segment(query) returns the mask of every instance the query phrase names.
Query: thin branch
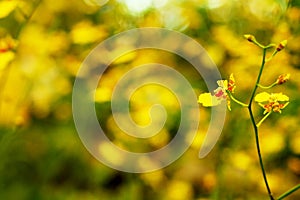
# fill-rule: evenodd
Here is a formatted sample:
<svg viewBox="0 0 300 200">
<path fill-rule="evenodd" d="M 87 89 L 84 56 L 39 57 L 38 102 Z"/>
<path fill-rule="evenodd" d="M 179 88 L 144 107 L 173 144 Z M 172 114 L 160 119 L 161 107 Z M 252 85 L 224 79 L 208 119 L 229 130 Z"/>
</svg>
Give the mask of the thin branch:
<svg viewBox="0 0 300 200">
<path fill-rule="evenodd" d="M 232 100 L 238 104 L 244 107 L 248 107 L 248 105 L 240 101 L 234 97 L 230 91 L 227 91 L 227 92 Z"/>
<path fill-rule="evenodd" d="M 300 189 L 300 184 L 297 185 L 289 190 L 278 197 L 277 200 L 281 200 L 288 196 L 299 189 Z"/>
<path fill-rule="evenodd" d="M 261 127 L 260 126 L 264 121 L 264 120 L 268 118 L 272 112 L 273 111 L 269 112 L 267 112 L 269 113 L 265 115 L 256 125 L 257 127 Z"/>
<path fill-rule="evenodd" d="M 276 84 L 277 86 L 277 82 L 274 82 L 274 83 L 268 86 L 264 86 L 260 84 L 257 84 L 257 86 L 263 89 L 269 89 L 275 86 Z"/>
<path fill-rule="evenodd" d="M 256 142 L 256 146 L 260 165 L 264 180 L 266 188 L 267 189 L 270 200 L 274 200 L 274 198 L 272 195 L 272 193 L 268 182 L 265 170 L 261 153 L 259 141 L 258 128 L 255 121 L 252 109 L 252 103 L 258 87 L 261 77 L 264 67 L 265 63 L 266 55 L 267 48 L 263 48 L 263 57 L 262 62 L 258 76 L 256 83 L 252 92 L 248 107 L 249 112 L 252 124 L 254 129 Z"/>
</svg>

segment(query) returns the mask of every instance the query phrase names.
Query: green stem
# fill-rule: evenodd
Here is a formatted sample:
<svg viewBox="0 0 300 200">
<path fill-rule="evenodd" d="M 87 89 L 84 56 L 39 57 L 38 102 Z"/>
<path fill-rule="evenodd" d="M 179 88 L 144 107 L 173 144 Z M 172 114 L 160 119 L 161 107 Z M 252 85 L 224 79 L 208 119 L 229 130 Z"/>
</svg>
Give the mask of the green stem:
<svg viewBox="0 0 300 200">
<path fill-rule="evenodd" d="M 300 184 L 297 185 L 291 189 L 284 193 L 280 196 L 276 199 L 278 200 L 281 200 L 288 196 L 297 190 L 300 189 Z"/>
<path fill-rule="evenodd" d="M 263 89 L 269 89 L 275 86 L 276 84 L 277 86 L 277 82 L 274 82 L 274 83 L 268 86 L 264 86 L 260 84 L 256 85 L 259 87 Z"/>
<path fill-rule="evenodd" d="M 259 47 L 263 49 L 265 49 L 265 46 L 256 41 L 256 40 L 255 38 L 252 42 Z"/>
<path fill-rule="evenodd" d="M 263 49 L 267 49 L 272 48 L 277 46 L 274 44 L 270 44 L 266 46 L 261 44 L 260 44 L 255 38 L 252 42 L 259 47 Z"/>
<path fill-rule="evenodd" d="M 238 100 L 234 97 L 230 91 L 227 91 L 227 92 L 232 100 L 238 104 L 244 107 L 248 107 L 248 105 Z"/>
<path fill-rule="evenodd" d="M 261 127 L 259 126 L 265 121 L 263 120 L 267 119 L 268 115 L 269 117 L 272 112 L 268 112 L 256 125 L 257 127 Z"/>
<path fill-rule="evenodd" d="M 272 58 L 279 52 L 275 49 L 270 57 L 266 59 L 266 62 L 270 62 L 268 61 L 272 60 Z"/>
<path fill-rule="evenodd" d="M 261 77 L 264 67 L 265 63 L 266 55 L 267 48 L 263 48 L 263 57 L 262 62 L 258 76 L 256 83 L 252 92 L 248 107 L 249 112 L 252 124 L 253 124 L 254 132 L 255 132 L 256 146 L 260 165 L 264 180 L 267 191 L 270 198 L 270 200 L 274 200 L 274 198 L 272 195 L 271 189 L 270 189 L 266 174 L 262 158 L 259 141 L 258 128 L 255 121 L 254 116 L 252 109 L 252 103 L 258 87 Z"/>
</svg>

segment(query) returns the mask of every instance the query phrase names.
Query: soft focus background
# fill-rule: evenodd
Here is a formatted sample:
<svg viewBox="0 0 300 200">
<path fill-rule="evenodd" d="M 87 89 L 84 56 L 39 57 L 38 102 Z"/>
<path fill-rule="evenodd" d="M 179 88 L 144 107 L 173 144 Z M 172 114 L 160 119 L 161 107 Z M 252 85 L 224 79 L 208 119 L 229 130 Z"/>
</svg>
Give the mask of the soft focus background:
<svg viewBox="0 0 300 200">
<path fill-rule="evenodd" d="M 73 82 L 82 61 L 97 44 L 113 35 L 132 28 L 141 27 L 162 27 L 181 32 L 197 40 L 207 51 L 218 67 L 225 79 L 231 73 L 235 74 L 237 85 L 236 96 L 247 102 L 257 74 L 261 60 L 261 50 L 243 38 L 243 34 L 251 33 L 264 44 L 281 42 L 284 38 L 288 40 L 287 48 L 278 54 L 265 68 L 262 82 L 266 85 L 273 82 L 280 73 L 291 73 L 291 80 L 285 84 L 277 87 L 272 91 L 283 92 L 290 97 L 290 104 L 284 109 L 282 114 L 273 114 L 260 128 L 262 152 L 270 185 L 276 197 L 300 182 L 300 108 L 300 69 L 300 1 L 296 0 L 184 0 L 111 0 L 104 5 L 99 5 L 100 0 L 64 0 L 60 1 L 46 0 L 13 0 L 0 2 L 0 199 L 34 199 L 141 200 L 181 200 L 236 199 L 268 199 L 259 166 L 253 132 L 247 111 L 232 103 L 232 112 L 228 113 L 225 126 L 222 135 L 213 151 L 205 158 L 200 160 L 198 154 L 210 117 L 210 108 L 199 107 L 201 118 L 198 135 L 189 149 L 181 158 L 166 168 L 152 173 L 132 174 L 115 171 L 101 164 L 89 154 L 79 139 L 72 118 L 71 99 Z M 132 116 L 140 125 L 149 123 L 148 110 L 153 103 L 153 94 L 161 94 L 154 101 L 164 105 L 171 112 L 166 126 L 159 135 L 141 143 L 133 140 L 121 134 L 110 114 L 110 94 L 117 80 L 132 67 L 145 63 L 155 62 L 168 65 L 180 70 L 192 84 L 197 94 L 208 91 L 202 79 L 186 61 L 172 54 L 155 50 L 139 50 L 126 55 L 115 61 L 100 81 L 100 87 L 95 99 L 100 122 L 115 143 L 128 150 L 145 152 L 165 146 L 176 132 L 180 112 L 176 100 L 169 92 L 158 87 L 145 87 L 135 93 L 132 100 L 133 107 Z M 300 199 L 300 190 L 286 199 Z M 258 119 L 262 117 L 262 109 L 257 108 Z"/>
</svg>

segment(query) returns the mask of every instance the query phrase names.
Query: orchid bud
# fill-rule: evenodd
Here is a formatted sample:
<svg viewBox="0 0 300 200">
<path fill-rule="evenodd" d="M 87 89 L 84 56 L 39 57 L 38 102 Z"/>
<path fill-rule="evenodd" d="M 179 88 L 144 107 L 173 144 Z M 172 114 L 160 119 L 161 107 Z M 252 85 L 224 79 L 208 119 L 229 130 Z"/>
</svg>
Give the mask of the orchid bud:
<svg viewBox="0 0 300 200">
<path fill-rule="evenodd" d="M 285 48 L 285 47 L 287 44 L 287 40 L 283 40 L 285 41 L 280 42 L 276 49 L 278 52 Z"/>
<path fill-rule="evenodd" d="M 249 34 L 245 34 L 244 37 L 246 39 L 250 42 L 252 42 L 256 41 L 255 37 L 253 35 Z"/>
</svg>

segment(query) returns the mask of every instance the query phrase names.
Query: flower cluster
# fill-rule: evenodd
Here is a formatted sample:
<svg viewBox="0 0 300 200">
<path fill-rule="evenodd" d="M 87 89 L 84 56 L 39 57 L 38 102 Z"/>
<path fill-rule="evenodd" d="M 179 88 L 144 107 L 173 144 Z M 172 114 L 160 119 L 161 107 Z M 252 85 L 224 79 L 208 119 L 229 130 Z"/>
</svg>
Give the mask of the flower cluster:
<svg viewBox="0 0 300 200">
<path fill-rule="evenodd" d="M 198 102 L 199 103 L 206 107 L 214 106 L 219 105 L 222 101 L 226 100 L 228 109 L 231 110 L 231 100 L 243 106 L 248 107 L 248 105 L 241 102 L 234 98 L 232 94 L 234 93 L 236 87 L 235 80 L 233 74 L 231 74 L 228 80 L 217 80 L 218 87 L 219 88 L 215 89 L 213 94 L 209 93 L 204 93 L 199 95 Z M 254 100 L 262 107 L 265 109 L 264 114 L 272 112 L 277 112 L 281 113 L 281 110 L 285 108 L 289 103 L 289 97 L 281 93 L 274 93 L 270 94 L 266 92 L 263 92 L 256 95 Z M 269 44 L 268 46 L 264 46 L 258 42 L 254 36 L 249 34 L 243 35 L 248 41 L 253 43 L 265 50 L 269 48 L 274 47 L 275 49 L 270 59 L 272 59 L 275 54 L 285 48 L 287 41 L 285 40 L 281 42 L 276 46 L 275 44 Z M 268 89 L 273 87 L 276 85 L 280 85 L 286 82 L 290 79 L 290 74 L 281 74 L 276 80 L 273 84 L 267 87 L 260 85 L 259 80 L 256 87 L 260 87 L 264 89 Z M 252 98 L 251 100 L 250 104 L 252 102 Z"/>
<path fill-rule="evenodd" d="M 273 83 L 268 86 L 264 86 L 260 84 L 262 74 L 265 64 L 272 59 L 276 54 L 284 49 L 287 45 L 287 41 L 285 40 L 281 42 L 277 45 L 272 43 L 266 46 L 258 42 L 254 36 L 249 34 L 243 36 L 250 42 L 261 48 L 263 51 L 262 63 L 258 74 L 256 82 L 251 93 L 249 102 L 250 103 L 246 104 L 236 99 L 233 95 L 234 91 L 236 87 L 234 78 L 232 74 L 230 75 L 229 80 L 221 80 L 217 81 L 218 88 L 214 90 L 213 94 L 207 93 L 200 94 L 198 101 L 200 103 L 204 106 L 214 106 L 219 105 L 222 101 L 226 100 L 228 109 L 231 110 L 230 104 L 231 100 L 244 107 L 248 108 L 250 119 L 254 128 L 256 144 L 257 151 L 260 162 L 260 166 L 262 171 L 265 183 L 270 199 L 275 199 L 272 194 L 271 190 L 269 186 L 265 170 L 262 159 L 260 147 L 259 142 L 259 136 L 258 129 L 263 122 L 274 112 L 281 113 L 284 108 L 289 104 L 289 97 L 282 93 L 274 93 L 262 92 L 257 94 L 257 89 L 269 89 L 282 84 L 286 83 L 290 78 L 290 73 L 279 75 L 277 79 Z M 256 122 L 256 118 L 253 111 L 252 105 L 253 101 L 263 108 L 264 110 L 262 119 Z M 300 189 L 300 184 L 299 184 L 282 195 L 277 199 L 282 199 L 298 189 Z M 270 57 L 266 58 L 267 52 L 269 49 L 273 49 L 273 52 Z"/>
</svg>

